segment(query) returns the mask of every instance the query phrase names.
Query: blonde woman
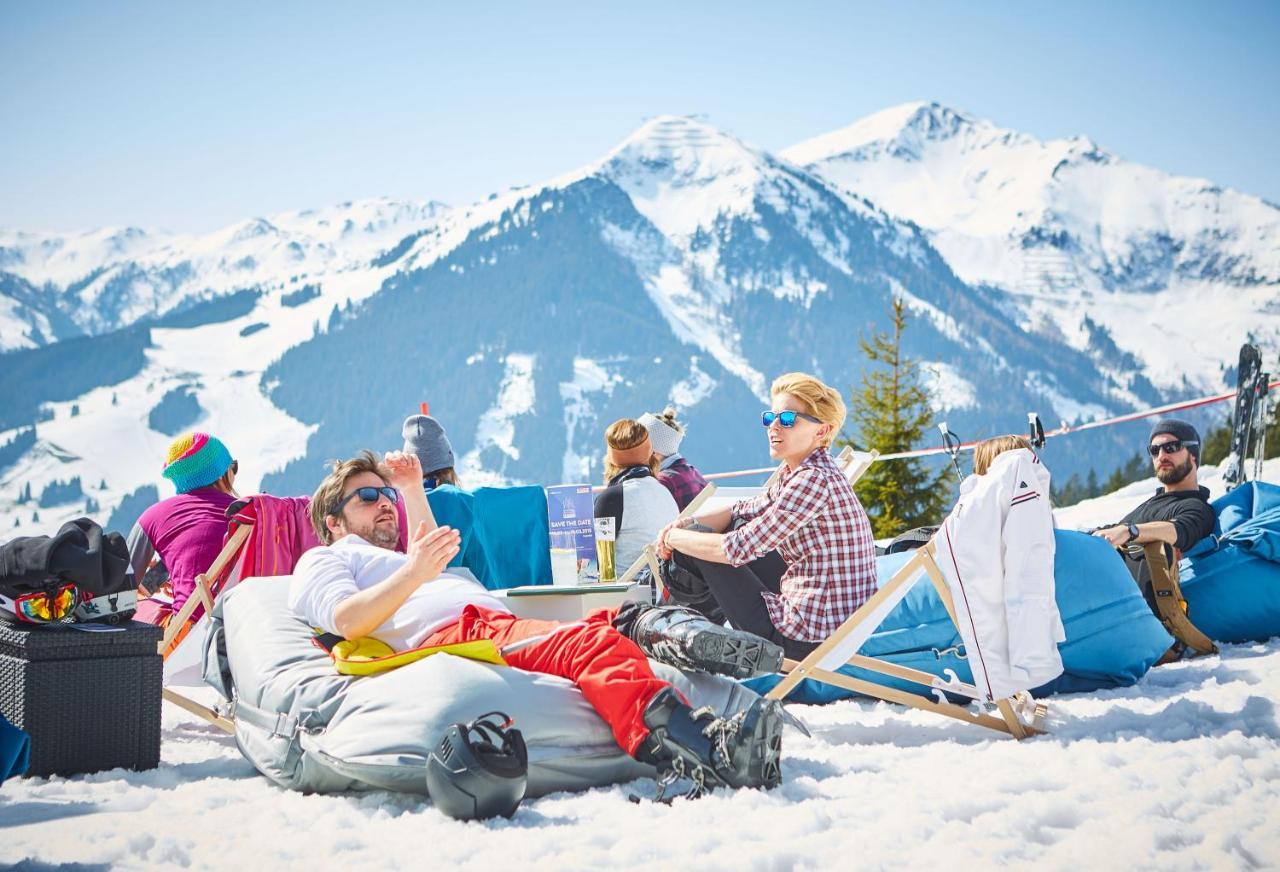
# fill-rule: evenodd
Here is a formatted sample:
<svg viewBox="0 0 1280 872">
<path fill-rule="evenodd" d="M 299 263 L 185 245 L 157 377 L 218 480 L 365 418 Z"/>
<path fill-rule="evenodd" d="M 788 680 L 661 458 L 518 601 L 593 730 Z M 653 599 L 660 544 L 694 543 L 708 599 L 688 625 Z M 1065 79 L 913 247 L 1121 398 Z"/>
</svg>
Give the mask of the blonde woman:
<svg viewBox="0 0 1280 872">
<path fill-rule="evenodd" d="M 645 545 L 654 541 L 660 531 L 677 517 L 679 510 L 672 495 L 657 479 L 658 461 L 653 453 L 649 436 L 644 426 L 635 420 L 627 418 L 616 421 L 606 430 L 605 482 L 608 487 L 595 498 L 593 515 L 597 518 L 610 517 L 614 518 L 616 535 L 615 562 L 619 572 L 623 571 L 639 557 Z"/>
<path fill-rule="evenodd" d="M 789 373 L 776 378 L 771 388 L 771 408 L 761 413 L 771 456 L 780 461 L 779 476 L 765 493 L 692 519 L 712 532 L 695 531 L 688 520 L 664 527 L 657 541 L 657 551 L 702 580 L 732 625 L 782 646 L 788 658 L 802 659 L 857 609 L 876 590 L 875 551 L 868 517 L 828 450 L 847 415 L 840 393 L 807 373 Z"/>
</svg>

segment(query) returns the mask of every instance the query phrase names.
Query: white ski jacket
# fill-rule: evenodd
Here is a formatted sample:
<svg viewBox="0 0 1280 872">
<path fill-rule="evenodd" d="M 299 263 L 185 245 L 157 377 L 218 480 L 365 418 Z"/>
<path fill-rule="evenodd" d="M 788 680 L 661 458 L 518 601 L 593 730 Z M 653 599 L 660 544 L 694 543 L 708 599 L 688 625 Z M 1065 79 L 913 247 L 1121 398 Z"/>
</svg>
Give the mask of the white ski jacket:
<svg viewBox="0 0 1280 872">
<path fill-rule="evenodd" d="M 1047 683 L 1064 671 L 1056 643 L 1066 638 L 1055 600 L 1053 522 L 1050 505 L 1050 474 L 1032 451 L 1020 449 L 999 454 L 985 476 L 972 475 L 962 483 L 960 499 L 935 537 L 937 562 L 951 590 L 976 689 L 992 701 Z"/>
</svg>

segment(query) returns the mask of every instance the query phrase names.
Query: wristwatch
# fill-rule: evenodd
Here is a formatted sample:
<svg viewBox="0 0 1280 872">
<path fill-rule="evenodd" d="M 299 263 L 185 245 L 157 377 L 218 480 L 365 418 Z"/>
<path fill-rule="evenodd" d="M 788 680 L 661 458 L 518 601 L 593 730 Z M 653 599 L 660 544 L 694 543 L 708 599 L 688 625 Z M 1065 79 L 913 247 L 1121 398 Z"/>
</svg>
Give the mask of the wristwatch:
<svg viewBox="0 0 1280 872">
<path fill-rule="evenodd" d="M 1131 543 L 1139 537 L 1140 533 L 1137 524 L 1133 523 L 1127 524 L 1127 529 L 1129 533 L 1129 536 L 1125 543 L 1126 544 Z"/>
</svg>

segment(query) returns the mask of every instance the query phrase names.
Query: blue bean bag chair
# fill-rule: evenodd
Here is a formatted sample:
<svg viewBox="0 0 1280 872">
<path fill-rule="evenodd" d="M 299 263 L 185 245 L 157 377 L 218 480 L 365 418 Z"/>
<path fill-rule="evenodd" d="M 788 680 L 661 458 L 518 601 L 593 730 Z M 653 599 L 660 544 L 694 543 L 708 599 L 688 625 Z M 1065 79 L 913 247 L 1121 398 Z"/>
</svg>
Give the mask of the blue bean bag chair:
<svg viewBox="0 0 1280 872">
<path fill-rule="evenodd" d="M 14 726 L 0 714 L 0 784 L 9 778 L 23 774 L 28 769 L 30 746 L 30 738 L 26 732 Z"/>
<path fill-rule="evenodd" d="M 1130 685 L 1140 679 L 1173 641 L 1150 610 L 1121 559 L 1105 541 L 1079 532 L 1057 530 L 1054 572 L 1057 604 L 1066 630 L 1066 640 L 1058 646 L 1064 665 L 1063 675 L 1033 692 L 1038 696 Z M 972 682 L 962 641 L 933 585 L 923 577 L 862 647 L 861 653 L 946 678 L 945 670 L 953 670 L 961 681 Z M 789 702 L 824 703 L 856 696 L 843 688 L 806 679 L 787 696 Z M 847 665 L 840 670 L 854 677 L 928 696 L 930 692 L 920 685 Z M 911 557 L 910 552 L 877 557 L 878 580 L 883 584 Z M 776 674 L 748 680 L 746 685 L 764 694 L 781 680 Z"/>
<path fill-rule="evenodd" d="M 1192 622 L 1214 641 L 1233 643 L 1263 641 L 1280 634 L 1280 486 L 1263 482 L 1248 482 L 1211 503 L 1218 515 L 1214 534 L 1190 549 L 1179 567 L 1180 582 Z"/>
</svg>

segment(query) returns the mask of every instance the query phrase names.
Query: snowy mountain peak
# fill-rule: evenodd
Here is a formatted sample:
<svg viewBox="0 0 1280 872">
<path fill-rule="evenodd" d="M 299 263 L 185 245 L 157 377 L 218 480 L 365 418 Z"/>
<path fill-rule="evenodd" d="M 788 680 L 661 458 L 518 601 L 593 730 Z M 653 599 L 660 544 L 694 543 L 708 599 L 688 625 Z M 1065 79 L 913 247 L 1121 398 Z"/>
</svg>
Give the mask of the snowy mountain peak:
<svg viewBox="0 0 1280 872">
<path fill-rule="evenodd" d="M 863 196 L 895 216 L 916 222 L 963 281 L 1000 287 L 1018 298 L 1024 324 L 1064 336 L 1071 345 L 1094 354 L 1102 367 L 1116 367 L 1111 341 L 1134 360 L 1121 366 L 1146 370 L 1154 384 L 1176 390 L 1185 376 L 1205 392 L 1220 388 L 1220 366 L 1231 360 L 1249 324 L 1259 342 L 1280 336 L 1280 319 L 1273 300 L 1280 281 L 1280 211 L 1264 201 L 1197 179 L 1179 177 L 1122 160 L 1084 136 L 1044 141 L 932 103 L 887 109 L 841 130 L 794 145 L 781 154 L 849 193 Z M 1199 353 L 1195 366 L 1150 338 L 1153 325 L 1163 335 L 1180 337 Z M 1185 305 L 1194 304 L 1206 320 L 1188 332 Z M 1089 323 L 1107 325 L 1101 336 Z"/>
<path fill-rule="evenodd" d="M 886 149 L 901 156 L 919 158 L 924 143 L 952 139 L 975 132 L 1003 134 L 992 124 L 935 102 L 917 101 L 882 110 L 841 129 L 804 141 L 782 152 L 784 158 L 801 166 L 843 155 L 851 155 L 865 150 L 878 152 Z"/>
<path fill-rule="evenodd" d="M 767 158 L 731 135 L 701 120 L 683 116 L 660 116 L 646 122 L 603 158 L 601 164 L 602 172 L 617 181 L 630 177 L 660 175 L 673 184 L 698 184 L 728 175 L 750 174 Z"/>
</svg>

